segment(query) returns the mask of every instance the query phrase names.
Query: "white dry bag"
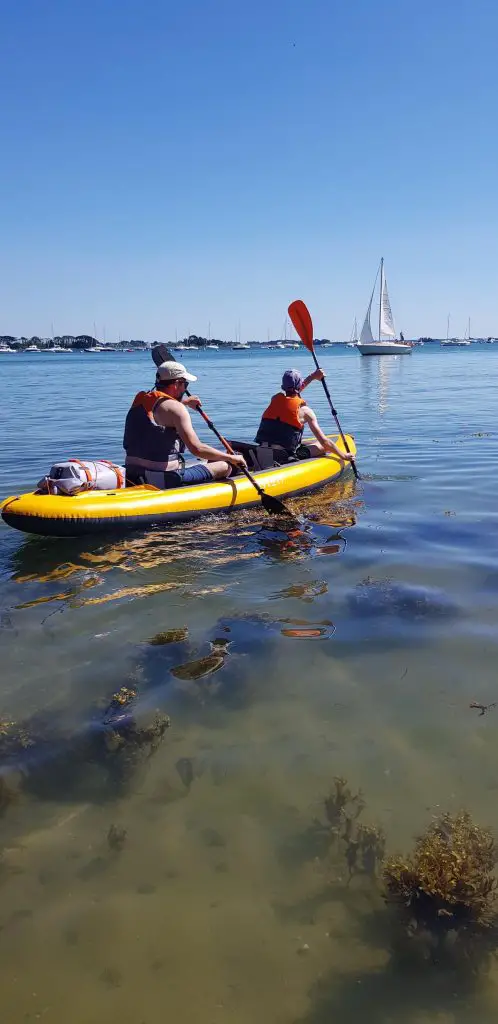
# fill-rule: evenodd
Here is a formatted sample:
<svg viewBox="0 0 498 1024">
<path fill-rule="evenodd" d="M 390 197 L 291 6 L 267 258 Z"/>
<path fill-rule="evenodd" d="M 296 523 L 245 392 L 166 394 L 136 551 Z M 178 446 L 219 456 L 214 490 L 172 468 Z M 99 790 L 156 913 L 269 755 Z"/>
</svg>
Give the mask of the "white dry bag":
<svg viewBox="0 0 498 1024">
<path fill-rule="evenodd" d="M 106 460 L 90 461 L 73 458 L 52 465 L 49 474 L 41 479 L 37 486 L 38 491 L 44 493 L 72 496 L 83 491 L 92 490 L 115 490 L 126 486 L 125 475 L 125 469 Z"/>
</svg>

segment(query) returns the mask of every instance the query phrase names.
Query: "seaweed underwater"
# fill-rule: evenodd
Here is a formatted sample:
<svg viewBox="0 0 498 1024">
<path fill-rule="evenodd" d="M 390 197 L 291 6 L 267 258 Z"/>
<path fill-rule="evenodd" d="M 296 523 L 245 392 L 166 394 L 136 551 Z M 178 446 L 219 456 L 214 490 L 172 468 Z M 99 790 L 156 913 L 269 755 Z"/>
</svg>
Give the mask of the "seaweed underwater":
<svg viewBox="0 0 498 1024">
<path fill-rule="evenodd" d="M 362 791 L 353 792 L 344 778 L 338 776 L 333 779 L 331 788 L 323 803 L 325 820 L 317 818 L 299 834 L 290 837 L 280 850 L 281 859 L 289 866 L 297 866 L 312 859 L 326 862 L 327 884 L 323 894 L 325 903 L 333 890 L 337 892 L 336 878 L 332 879 L 332 874 L 339 872 L 339 883 L 345 866 L 347 874 L 345 886 L 349 886 L 354 876 L 365 876 L 375 880 L 385 854 L 385 835 L 381 828 L 372 824 L 363 824 L 358 821 L 366 806 Z"/>
<path fill-rule="evenodd" d="M 406 856 L 397 855 L 386 860 L 383 870 L 384 893 L 387 904 L 394 911 L 393 922 L 397 950 L 404 956 L 410 955 L 415 947 L 419 958 L 433 964 L 458 963 L 459 967 L 475 972 L 487 964 L 490 955 L 498 949 L 498 911 L 496 902 L 498 881 L 494 873 L 498 852 L 491 830 L 476 825 L 466 810 L 454 815 L 446 813 L 431 823 L 424 833 L 416 839 L 414 852 Z"/>
<path fill-rule="evenodd" d="M 5 813 L 10 805 L 17 802 L 21 796 L 34 796 L 40 799 L 70 801 L 76 799 L 108 801 L 128 791 L 140 766 L 145 764 L 158 748 L 170 724 L 169 717 L 156 709 L 147 714 L 142 708 L 139 716 L 137 708 L 138 692 L 134 686 L 121 686 L 111 697 L 92 706 L 83 728 L 67 731 L 54 714 L 36 715 L 23 722 L 0 720 L 0 814 Z"/>
<path fill-rule="evenodd" d="M 468 811 L 445 813 L 433 820 L 415 842 L 413 850 L 405 855 L 386 855 L 386 837 L 381 826 L 359 822 L 366 805 L 361 789 L 354 793 L 344 778 L 336 777 L 324 803 L 324 820 L 316 818 L 305 831 L 291 840 L 282 851 L 287 864 L 296 866 L 315 859 L 318 874 L 326 884 L 294 906 L 274 908 L 285 918 L 314 924 L 316 913 L 332 901 L 344 903 L 355 935 L 374 955 L 375 966 L 369 971 L 340 974 L 337 969 L 319 979 L 310 992 L 310 1009 L 301 1024 L 324 1024 L 332 1019 L 355 1022 L 365 1016 L 379 1024 L 396 1012 L 400 1019 L 418 1021 L 420 1012 L 441 1012 L 458 1003 L 462 1021 L 475 1019 L 475 1001 L 482 993 L 477 984 L 491 965 L 498 950 L 497 864 L 498 852 L 492 831 L 475 823 Z"/>
<path fill-rule="evenodd" d="M 417 839 L 412 854 L 386 856 L 386 838 L 381 826 L 358 823 L 366 804 L 360 791 L 352 793 L 344 778 L 335 778 L 333 790 L 325 800 L 326 825 L 315 822 L 315 826 L 331 832 L 343 853 L 348 872 L 347 886 L 356 874 L 369 879 L 385 903 L 388 913 L 385 921 L 392 951 L 397 958 L 426 962 L 435 965 L 455 964 L 473 972 L 486 965 L 490 954 L 498 950 L 498 914 L 497 897 L 498 879 L 494 873 L 498 852 L 492 831 L 476 824 L 467 810 L 454 815 L 446 813 L 435 819 Z"/>
</svg>

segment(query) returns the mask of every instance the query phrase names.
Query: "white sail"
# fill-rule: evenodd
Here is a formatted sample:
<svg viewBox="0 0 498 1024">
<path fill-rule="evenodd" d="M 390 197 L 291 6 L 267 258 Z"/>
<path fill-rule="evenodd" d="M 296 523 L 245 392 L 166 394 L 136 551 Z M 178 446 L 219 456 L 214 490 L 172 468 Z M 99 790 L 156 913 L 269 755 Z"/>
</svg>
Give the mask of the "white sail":
<svg viewBox="0 0 498 1024">
<path fill-rule="evenodd" d="M 356 347 L 362 356 L 410 354 L 412 350 L 412 346 L 401 341 L 397 342 L 393 317 L 384 272 L 384 260 L 380 259 L 380 266 L 375 279 L 374 286 L 363 326 L 359 343 Z M 371 313 L 372 305 L 379 275 L 380 275 L 379 290 L 379 337 L 377 341 L 373 338 L 371 324 Z"/>
<path fill-rule="evenodd" d="M 380 330 L 381 336 L 383 335 L 394 339 L 396 336 L 393 317 L 387 288 L 387 281 L 384 274 L 381 297 L 380 312 Z"/>
<path fill-rule="evenodd" d="M 372 332 L 370 319 L 372 302 L 373 298 L 373 292 L 372 294 L 367 311 L 361 332 L 359 344 L 371 344 L 374 340 Z"/>
</svg>

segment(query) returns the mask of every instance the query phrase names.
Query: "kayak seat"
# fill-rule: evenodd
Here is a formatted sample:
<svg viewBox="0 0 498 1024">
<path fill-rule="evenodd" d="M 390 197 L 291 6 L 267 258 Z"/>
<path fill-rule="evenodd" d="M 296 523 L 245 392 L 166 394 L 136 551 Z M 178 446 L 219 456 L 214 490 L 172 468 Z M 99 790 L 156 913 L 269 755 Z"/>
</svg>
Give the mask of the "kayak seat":
<svg viewBox="0 0 498 1024">
<path fill-rule="evenodd" d="M 254 442 L 249 442 L 234 440 L 229 441 L 234 450 L 244 456 L 249 469 L 253 471 L 260 471 L 272 468 L 294 460 L 290 459 L 287 452 L 281 446 L 259 445 Z"/>
<path fill-rule="evenodd" d="M 229 442 L 234 451 L 244 456 L 249 470 L 255 471 L 261 468 L 256 459 L 256 450 L 258 446 L 254 443 L 229 439 Z"/>
</svg>

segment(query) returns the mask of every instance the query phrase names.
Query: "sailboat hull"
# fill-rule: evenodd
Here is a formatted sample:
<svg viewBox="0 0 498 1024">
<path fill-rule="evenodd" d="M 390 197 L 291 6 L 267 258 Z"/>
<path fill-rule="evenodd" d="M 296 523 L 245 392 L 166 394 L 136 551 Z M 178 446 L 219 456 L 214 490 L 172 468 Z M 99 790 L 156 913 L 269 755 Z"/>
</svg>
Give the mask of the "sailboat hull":
<svg viewBox="0 0 498 1024">
<path fill-rule="evenodd" d="M 405 354 L 410 354 L 412 350 L 411 346 L 400 342 L 376 342 L 364 344 L 360 343 L 356 346 L 361 355 L 382 355 Z"/>
</svg>

